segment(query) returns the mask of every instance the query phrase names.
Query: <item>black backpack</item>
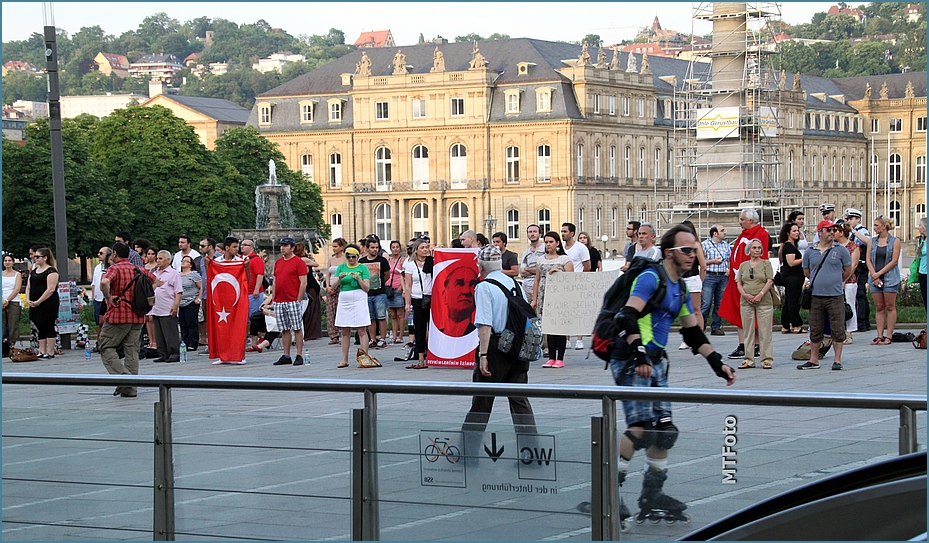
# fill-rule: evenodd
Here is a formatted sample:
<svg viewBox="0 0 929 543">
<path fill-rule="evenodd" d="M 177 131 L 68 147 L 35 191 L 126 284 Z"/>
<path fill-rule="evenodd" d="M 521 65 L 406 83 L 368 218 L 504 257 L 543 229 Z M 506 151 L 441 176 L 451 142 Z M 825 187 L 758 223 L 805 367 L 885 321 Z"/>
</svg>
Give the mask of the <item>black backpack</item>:
<svg viewBox="0 0 929 543">
<path fill-rule="evenodd" d="M 130 301 L 131 307 L 136 314 L 143 316 L 150 312 L 153 307 L 155 300 L 154 289 L 152 281 L 136 267 L 134 269 L 134 277 L 130 282 L 116 298 L 121 300 L 125 293 L 131 288 L 133 288 L 133 299 Z"/>
<path fill-rule="evenodd" d="M 630 268 L 618 278 L 605 294 L 601 308 L 595 323 L 593 332 L 592 349 L 595 355 L 608 363 L 611 358 L 623 359 L 627 357 L 625 340 L 617 342 L 620 331 L 614 320 L 615 316 L 626 304 L 629 298 L 634 280 L 644 271 L 652 268 L 658 275 L 658 287 L 647 302 L 642 312 L 638 314 L 639 319 L 655 309 L 666 295 L 668 278 L 664 269 L 660 262 L 643 257 L 637 257 L 632 260 Z M 681 281 L 682 297 L 687 295 L 686 286 L 683 281 Z"/>
<path fill-rule="evenodd" d="M 538 360 L 542 353 L 542 334 L 541 321 L 534 308 L 522 297 L 519 283 L 515 283 L 515 287 L 511 290 L 496 280 L 488 279 L 484 281 L 494 284 L 505 293 L 507 300 L 507 319 L 505 329 L 500 334 L 497 346 L 498 350 L 506 354 L 510 354 L 517 348 L 516 357 L 523 362 L 530 362 Z"/>
</svg>

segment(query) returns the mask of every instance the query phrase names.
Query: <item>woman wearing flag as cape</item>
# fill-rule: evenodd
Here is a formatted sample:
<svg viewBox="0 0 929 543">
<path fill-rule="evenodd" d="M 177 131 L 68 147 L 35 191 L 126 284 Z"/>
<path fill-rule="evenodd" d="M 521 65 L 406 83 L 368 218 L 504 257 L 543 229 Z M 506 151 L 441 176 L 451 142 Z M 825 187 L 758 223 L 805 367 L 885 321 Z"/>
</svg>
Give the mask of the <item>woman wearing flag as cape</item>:
<svg viewBox="0 0 929 543">
<path fill-rule="evenodd" d="M 740 296 L 736 284 L 736 273 L 742 263 L 750 258 L 745 250 L 745 245 L 749 244 L 753 239 L 758 239 L 762 244 L 764 259 L 769 254 L 770 242 L 769 234 L 760 223 L 760 218 L 758 212 L 750 207 L 742 210 L 739 220 L 742 231 L 736 239 L 733 246 L 730 262 L 730 272 L 725 290 L 719 310 L 719 316 L 737 327 L 739 339 L 739 346 L 729 355 L 729 359 L 741 359 L 745 357 L 745 350 L 740 309 Z"/>
</svg>

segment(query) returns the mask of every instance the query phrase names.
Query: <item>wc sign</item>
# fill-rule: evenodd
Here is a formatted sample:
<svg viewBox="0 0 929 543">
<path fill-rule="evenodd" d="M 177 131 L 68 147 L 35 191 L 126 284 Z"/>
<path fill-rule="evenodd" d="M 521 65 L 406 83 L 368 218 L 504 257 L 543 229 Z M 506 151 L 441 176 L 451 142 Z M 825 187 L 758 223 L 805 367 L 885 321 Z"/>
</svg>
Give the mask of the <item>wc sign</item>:
<svg viewBox="0 0 929 543">
<path fill-rule="evenodd" d="M 518 468 L 518 479 L 549 481 L 557 481 L 555 436 L 551 435 L 525 434 L 516 434 L 517 450 L 519 459 Z"/>
</svg>

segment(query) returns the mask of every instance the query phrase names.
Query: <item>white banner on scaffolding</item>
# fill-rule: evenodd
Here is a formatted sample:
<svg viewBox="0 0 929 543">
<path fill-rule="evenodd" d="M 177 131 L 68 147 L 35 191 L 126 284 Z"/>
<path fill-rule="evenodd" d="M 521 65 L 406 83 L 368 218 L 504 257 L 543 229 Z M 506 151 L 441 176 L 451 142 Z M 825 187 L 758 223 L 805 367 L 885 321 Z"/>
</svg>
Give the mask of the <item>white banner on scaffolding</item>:
<svg viewBox="0 0 929 543">
<path fill-rule="evenodd" d="M 762 137 L 777 137 L 777 112 L 776 108 L 761 106 L 759 113 L 759 120 Z"/>
<path fill-rule="evenodd" d="M 738 137 L 739 119 L 739 107 L 719 107 L 717 108 L 702 108 L 697 110 L 697 126 L 696 137 L 698 140 L 705 139 L 721 139 Z"/>
</svg>

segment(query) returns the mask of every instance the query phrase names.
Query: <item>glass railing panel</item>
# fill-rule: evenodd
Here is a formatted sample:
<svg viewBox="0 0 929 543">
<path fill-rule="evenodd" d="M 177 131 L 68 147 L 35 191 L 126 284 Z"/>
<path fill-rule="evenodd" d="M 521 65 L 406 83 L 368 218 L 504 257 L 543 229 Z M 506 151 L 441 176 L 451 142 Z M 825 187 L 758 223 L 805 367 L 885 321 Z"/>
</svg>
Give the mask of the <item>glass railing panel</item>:
<svg viewBox="0 0 929 543">
<path fill-rule="evenodd" d="M 152 415 L 150 411 L 127 409 L 79 410 L 67 405 L 55 409 L 37 408 L 3 408 L 3 480 L 2 491 L 3 513 L 3 538 L 10 540 L 59 540 L 64 539 L 93 540 L 150 539 L 152 535 L 152 482 L 153 478 Z M 55 391 L 54 387 L 44 387 L 44 391 Z"/>
</svg>

